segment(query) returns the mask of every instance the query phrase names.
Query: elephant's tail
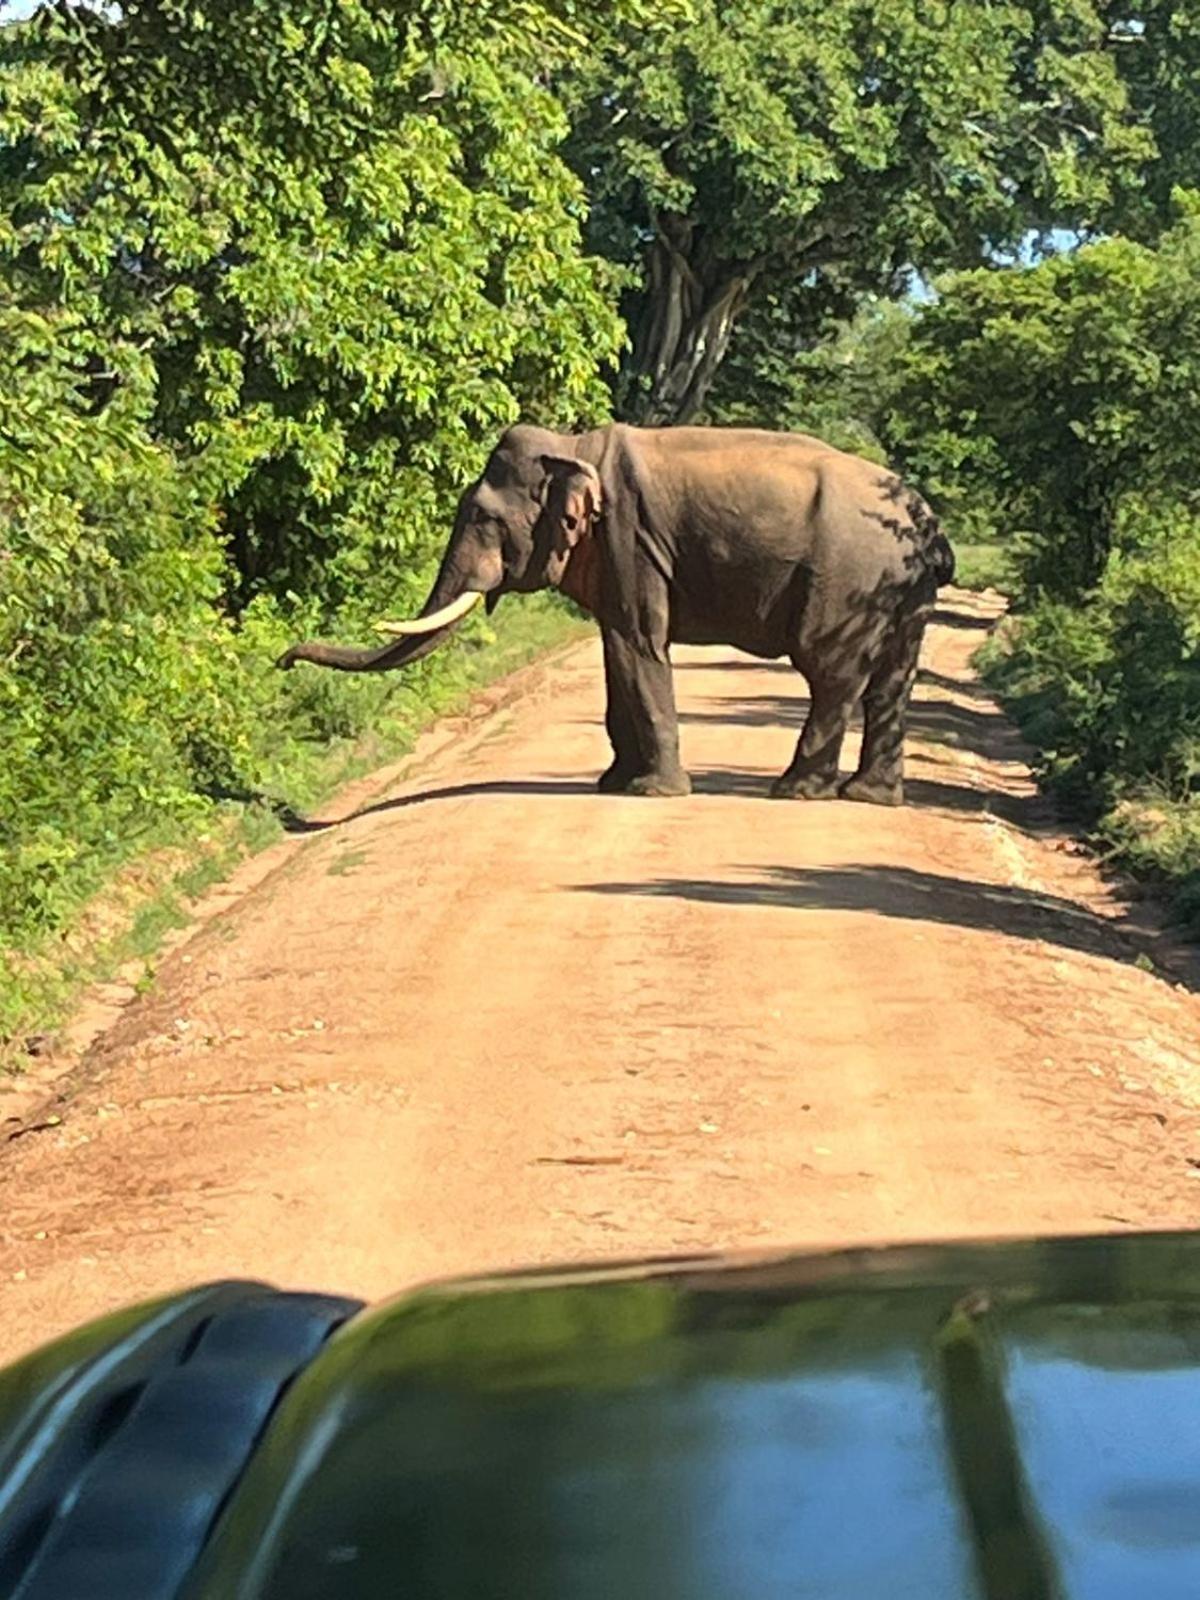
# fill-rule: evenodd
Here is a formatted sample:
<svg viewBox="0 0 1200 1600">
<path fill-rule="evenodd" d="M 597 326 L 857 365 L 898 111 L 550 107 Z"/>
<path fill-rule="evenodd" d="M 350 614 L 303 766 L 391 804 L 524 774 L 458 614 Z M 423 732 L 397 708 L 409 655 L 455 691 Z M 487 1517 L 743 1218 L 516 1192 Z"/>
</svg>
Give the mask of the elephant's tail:
<svg viewBox="0 0 1200 1600">
<path fill-rule="evenodd" d="M 939 527 L 935 529 L 925 551 L 930 569 L 939 587 L 952 583 L 956 570 L 956 563 L 953 549 L 948 539 Z"/>
<path fill-rule="evenodd" d="M 952 546 L 942 529 L 937 517 L 926 501 L 916 491 L 909 491 L 907 505 L 909 521 L 918 559 L 922 561 L 928 574 L 933 577 L 937 588 L 951 583 L 956 573 L 956 562 Z"/>
</svg>

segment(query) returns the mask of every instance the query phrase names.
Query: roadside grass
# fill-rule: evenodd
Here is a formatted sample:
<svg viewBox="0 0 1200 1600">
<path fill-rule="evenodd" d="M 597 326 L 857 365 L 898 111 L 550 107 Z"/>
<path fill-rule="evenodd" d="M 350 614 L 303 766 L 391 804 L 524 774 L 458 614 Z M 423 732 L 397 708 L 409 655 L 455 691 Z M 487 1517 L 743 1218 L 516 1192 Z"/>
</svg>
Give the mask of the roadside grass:
<svg viewBox="0 0 1200 1600">
<path fill-rule="evenodd" d="M 964 589 L 978 592 L 991 588 L 1005 593 L 1010 584 L 1011 576 L 1006 552 L 1003 544 L 977 542 L 960 544 L 954 541 L 956 567 L 955 584 Z"/>
<path fill-rule="evenodd" d="M 1194 937 L 1200 937 L 1200 801 L 1194 798 L 1172 799 L 1163 795 L 1146 795 L 1123 799 L 1102 818 L 1103 835 L 1110 849 L 1140 880 L 1166 891 L 1174 918 Z"/>
<path fill-rule="evenodd" d="M 153 962 L 167 937 L 190 922 L 192 905 L 208 890 L 227 879 L 239 863 L 280 839 L 288 819 L 324 802 L 346 784 L 410 752 L 420 734 L 440 718 L 463 710 L 475 693 L 551 651 L 586 635 L 587 629 L 573 609 L 548 596 L 531 596 L 498 612 L 494 620 L 439 655 L 437 674 L 427 674 L 416 692 L 397 674 L 364 735 L 299 740 L 281 729 L 259 792 L 212 799 L 193 815 L 146 829 L 132 858 L 118 854 L 92 862 L 88 881 L 101 886 L 77 904 L 63 929 L 52 937 L 20 945 L 0 945 L 0 1074 L 20 1072 L 66 1022 L 88 986 L 113 981 L 119 974 L 144 990 L 153 980 Z M 134 979 L 127 971 L 135 962 L 143 968 Z"/>
</svg>

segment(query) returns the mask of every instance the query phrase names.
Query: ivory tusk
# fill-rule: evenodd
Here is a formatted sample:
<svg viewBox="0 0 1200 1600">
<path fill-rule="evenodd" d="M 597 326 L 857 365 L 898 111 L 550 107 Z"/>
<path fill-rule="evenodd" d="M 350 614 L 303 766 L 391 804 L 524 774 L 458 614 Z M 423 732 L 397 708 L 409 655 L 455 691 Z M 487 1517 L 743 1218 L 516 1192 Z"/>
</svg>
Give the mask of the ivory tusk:
<svg viewBox="0 0 1200 1600">
<path fill-rule="evenodd" d="M 396 636 L 415 636 L 424 635 L 458 622 L 467 616 L 485 598 L 481 592 L 471 592 L 463 595 L 446 606 L 431 614 L 417 619 L 397 622 L 391 621 L 381 621 L 376 624 L 377 631 Z"/>
</svg>

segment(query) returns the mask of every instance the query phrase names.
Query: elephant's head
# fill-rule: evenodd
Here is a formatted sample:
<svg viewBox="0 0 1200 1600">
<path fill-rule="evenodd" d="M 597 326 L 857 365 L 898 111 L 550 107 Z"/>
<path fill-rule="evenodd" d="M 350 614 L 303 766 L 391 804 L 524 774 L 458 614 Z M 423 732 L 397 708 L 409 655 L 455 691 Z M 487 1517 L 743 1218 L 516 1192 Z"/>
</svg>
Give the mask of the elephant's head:
<svg viewBox="0 0 1200 1600">
<path fill-rule="evenodd" d="M 375 650 L 359 650 L 313 642 L 294 645 L 278 661 L 285 669 L 302 660 L 347 671 L 384 671 L 417 660 L 436 648 L 481 601 L 490 612 L 503 594 L 562 586 L 573 557 L 588 538 L 602 510 L 601 480 L 595 466 L 572 453 L 570 441 L 535 428 L 511 428 L 493 452 L 480 478 L 461 496 L 451 536 L 434 587 L 418 619 L 380 624 L 381 630 L 395 636 L 392 641 Z"/>
</svg>

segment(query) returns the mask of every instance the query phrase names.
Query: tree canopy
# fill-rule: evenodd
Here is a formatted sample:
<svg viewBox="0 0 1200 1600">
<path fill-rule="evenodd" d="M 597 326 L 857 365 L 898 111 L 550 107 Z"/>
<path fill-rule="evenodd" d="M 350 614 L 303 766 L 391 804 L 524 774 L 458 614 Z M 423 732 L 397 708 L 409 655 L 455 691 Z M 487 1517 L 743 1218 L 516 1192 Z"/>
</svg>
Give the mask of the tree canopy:
<svg viewBox="0 0 1200 1600">
<path fill-rule="evenodd" d="M 808 352 L 754 338 L 735 347 L 713 397 L 720 420 L 763 422 L 775 416 L 901 466 L 928 493 L 962 556 L 983 539 L 991 571 L 1002 571 L 1016 607 L 1001 640 L 989 645 L 989 671 L 1021 720 L 1049 782 L 1095 827 L 1108 848 L 1171 884 L 1179 909 L 1200 926 L 1200 512 L 1194 466 L 1200 444 L 1200 201 L 1179 191 L 1174 225 L 1153 244 L 1113 236 L 1034 264 L 948 274 L 927 304 L 869 304 Z"/>
<path fill-rule="evenodd" d="M 1200 16 L 1193 7 L 1175 0 L 1130 0 L 1107 7 L 1108 40 L 1135 116 L 1154 139 L 1156 159 L 1126 175 L 1106 223 L 1149 242 L 1171 221 L 1175 188 L 1200 189 Z"/>
<path fill-rule="evenodd" d="M 642 274 L 624 303 L 635 340 L 618 399 L 626 416 L 677 421 L 698 413 L 740 319 L 762 306 L 811 337 L 831 311 L 846 312 L 864 293 L 895 294 L 914 266 L 926 274 L 976 264 L 1013 248 L 1031 229 L 1101 226 L 1135 182 L 1154 151 L 1152 131 L 1128 99 L 1106 0 L 1040 0 L 1035 4 L 953 0 L 696 0 L 694 15 L 651 37 L 633 24 L 612 27 L 602 49 L 567 72 L 562 88 L 573 120 L 569 152 L 592 197 L 589 239 L 606 256 Z"/>
<path fill-rule="evenodd" d="M 206 7 L 132 0 L 117 18 L 60 7 L 19 29 L 0 83 L 0 247 L 21 302 L 65 306 L 97 339 L 86 382 L 101 407 L 137 351 L 149 351 L 157 373 L 154 433 L 185 450 L 212 494 L 220 497 L 242 592 L 319 592 L 333 603 L 383 561 L 419 552 L 447 490 L 477 465 L 481 442 L 524 409 L 565 424 L 603 411 L 607 396 L 597 377 L 622 340 L 603 266 L 580 255 L 583 190 L 554 152 L 566 129 L 559 106 L 526 72 L 521 34 L 510 52 L 490 47 L 516 14 L 532 27 L 536 9 L 505 2 L 477 8 L 227 0 Z"/>
</svg>

